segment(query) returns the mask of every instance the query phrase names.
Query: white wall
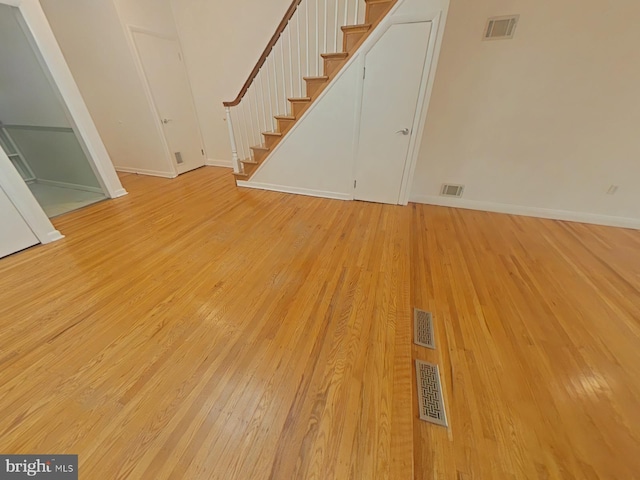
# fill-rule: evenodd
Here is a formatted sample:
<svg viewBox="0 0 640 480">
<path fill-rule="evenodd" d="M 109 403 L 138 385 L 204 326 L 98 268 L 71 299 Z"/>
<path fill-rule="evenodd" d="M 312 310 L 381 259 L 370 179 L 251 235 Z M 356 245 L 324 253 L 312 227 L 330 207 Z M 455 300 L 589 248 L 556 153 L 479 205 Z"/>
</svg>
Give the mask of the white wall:
<svg viewBox="0 0 640 480">
<path fill-rule="evenodd" d="M 191 0 L 171 0 L 193 89 L 194 96 L 208 157 L 214 160 L 231 160 L 231 154 L 227 128 L 222 102 L 234 99 L 263 51 L 291 2 L 290 0 L 273 0 L 267 1 L 253 0 L 231 1 Z"/>
<path fill-rule="evenodd" d="M 158 129 L 157 120 L 145 92 L 142 81 L 136 68 L 133 55 L 115 5 L 112 1 L 96 0 L 40 0 L 49 21 L 86 103 L 114 164 L 118 168 L 173 177 L 175 172 L 164 150 L 164 140 Z M 140 13 L 133 1 L 122 1 L 120 6 L 127 20 L 138 21 Z M 152 6 L 161 11 L 162 2 L 154 1 Z"/>
<path fill-rule="evenodd" d="M 302 120 L 292 128 L 296 129 L 283 140 L 267 160 L 245 185 L 343 199 L 351 199 L 353 195 L 353 173 L 354 139 L 356 132 L 356 113 L 358 102 L 354 93 L 357 89 L 362 70 L 358 62 L 354 62 L 329 86 L 324 95 Z"/>
<path fill-rule="evenodd" d="M 610 216 L 640 219 L 640 87 L 640 29 L 636 26 L 640 13 L 640 3 L 635 0 L 598 1 L 594 0 L 452 0 L 428 118 L 413 184 L 412 199 L 429 203 L 436 202 L 468 207 L 625 225 L 635 223 L 606 217 Z M 483 42 L 481 37 L 488 16 L 522 14 L 514 40 Z M 449 201 L 438 196 L 441 184 L 446 182 L 466 185 L 463 199 Z M 616 195 L 605 195 L 611 183 L 620 186 Z"/>
<path fill-rule="evenodd" d="M 114 0 L 122 20 L 125 24 L 145 28 L 155 32 L 177 37 L 177 30 L 169 0 Z"/>
<path fill-rule="evenodd" d="M 4 191 L 0 185 L 0 258 L 39 243 L 37 238 Z"/>
</svg>

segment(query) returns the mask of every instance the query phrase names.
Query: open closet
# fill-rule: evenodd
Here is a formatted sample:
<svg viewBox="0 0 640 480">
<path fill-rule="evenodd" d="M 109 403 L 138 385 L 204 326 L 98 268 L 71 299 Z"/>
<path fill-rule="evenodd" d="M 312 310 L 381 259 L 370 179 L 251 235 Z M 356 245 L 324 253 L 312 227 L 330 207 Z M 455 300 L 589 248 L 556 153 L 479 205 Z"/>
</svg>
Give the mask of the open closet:
<svg viewBox="0 0 640 480">
<path fill-rule="evenodd" d="M 38 0 L 0 0 L 0 258 L 39 243 L 49 243 L 64 237 L 49 219 L 105 199 L 126 195 L 107 152 L 81 96 Z"/>
<path fill-rule="evenodd" d="M 17 8 L 0 4 L 0 94 L 0 145 L 49 218 L 54 217 L 107 198 L 74 130 L 64 103 L 25 25 Z"/>
</svg>

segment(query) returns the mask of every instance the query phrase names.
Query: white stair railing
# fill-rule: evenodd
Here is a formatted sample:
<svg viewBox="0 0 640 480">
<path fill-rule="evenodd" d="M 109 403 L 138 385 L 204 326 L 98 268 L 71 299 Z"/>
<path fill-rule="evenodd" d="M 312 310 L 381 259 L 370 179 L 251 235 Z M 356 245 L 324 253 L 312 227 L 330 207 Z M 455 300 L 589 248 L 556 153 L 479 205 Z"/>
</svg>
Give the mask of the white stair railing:
<svg viewBox="0 0 640 480">
<path fill-rule="evenodd" d="M 234 173 L 244 173 L 242 161 L 252 159 L 251 147 L 263 145 L 262 132 L 277 132 L 276 115 L 290 115 L 289 98 L 299 98 L 307 96 L 303 77 L 317 77 L 323 75 L 322 53 L 342 52 L 342 26 L 364 24 L 365 0 L 294 0 L 257 64 L 235 100 L 224 104 L 231 145 Z"/>
</svg>

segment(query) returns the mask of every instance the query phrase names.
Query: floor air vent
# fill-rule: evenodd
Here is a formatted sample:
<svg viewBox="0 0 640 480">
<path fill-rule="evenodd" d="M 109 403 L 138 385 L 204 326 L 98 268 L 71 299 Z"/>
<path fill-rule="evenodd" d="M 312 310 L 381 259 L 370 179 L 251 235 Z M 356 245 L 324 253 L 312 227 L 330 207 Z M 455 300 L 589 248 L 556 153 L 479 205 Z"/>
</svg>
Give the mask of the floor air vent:
<svg viewBox="0 0 640 480">
<path fill-rule="evenodd" d="M 415 308 L 414 311 L 414 343 L 418 345 L 432 349 L 435 349 L 435 340 L 432 313 Z"/>
<path fill-rule="evenodd" d="M 460 185 L 446 184 L 442 184 L 441 194 L 442 196 L 457 197 L 462 197 L 464 186 Z"/>
<path fill-rule="evenodd" d="M 442 392 L 439 370 L 437 365 L 426 362 L 420 360 L 416 360 L 417 388 L 418 392 L 419 410 L 420 419 L 429 422 L 446 427 L 448 426 Z"/>
</svg>

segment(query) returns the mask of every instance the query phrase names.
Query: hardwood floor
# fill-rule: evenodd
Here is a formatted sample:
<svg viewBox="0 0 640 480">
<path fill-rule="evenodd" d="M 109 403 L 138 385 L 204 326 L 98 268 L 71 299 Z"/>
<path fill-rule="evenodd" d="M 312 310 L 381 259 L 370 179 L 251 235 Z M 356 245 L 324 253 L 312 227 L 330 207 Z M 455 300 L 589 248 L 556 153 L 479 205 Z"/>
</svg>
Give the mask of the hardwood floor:
<svg viewBox="0 0 640 480">
<path fill-rule="evenodd" d="M 338 201 L 235 188 L 227 170 L 207 167 L 172 180 L 123 174 L 123 183 L 131 194 L 53 219 L 66 239 L 0 259 L 0 453 L 79 453 L 81 479 L 369 479 L 634 478 L 640 468 L 640 232 L 419 205 L 404 207 Z M 449 430 L 416 421 L 412 356 L 440 362 L 450 423 Z M 434 311 L 438 349 L 433 352 L 411 346 L 411 310 L 414 305 Z"/>
<path fill-rule="evenodd" d="M 445 208 L 414 206 L 411 227 L 411 303 L 435 313 L 437 352 L 413 347 L 414 356 L 440 364 L 450 422 L 448 430 L 416 421 L 414 431 L 416 450 L 415 479 L 640 479 L 640 280 L 640 235 L 638 231 Z"/>
</svg>

